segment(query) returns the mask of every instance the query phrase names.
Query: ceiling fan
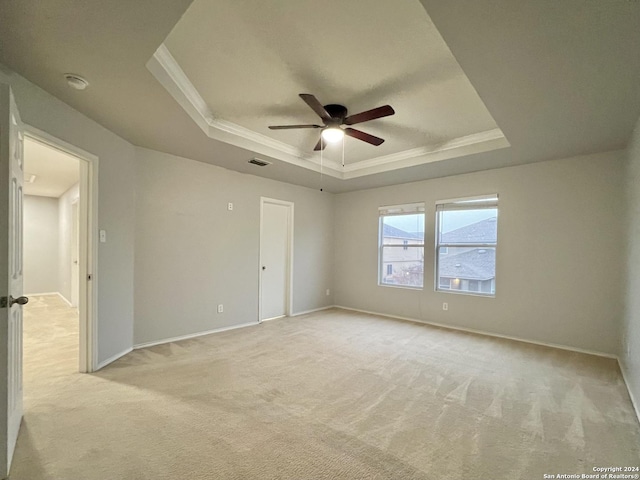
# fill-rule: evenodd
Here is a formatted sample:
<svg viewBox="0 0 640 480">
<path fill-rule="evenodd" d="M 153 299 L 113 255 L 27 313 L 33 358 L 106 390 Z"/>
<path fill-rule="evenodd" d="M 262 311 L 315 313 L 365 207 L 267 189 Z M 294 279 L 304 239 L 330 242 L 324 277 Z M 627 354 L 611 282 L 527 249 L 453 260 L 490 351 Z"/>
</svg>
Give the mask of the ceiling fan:
<svg viewBox="0 0 640 480">
<path fill-rule="evenodd" d="M 350 127 L 342 128 L 343 125 L 353 125 L 388 116 L 393 115 L 395 112 L 391 106 L 386 105 L 353 115 L 347 116 L 348 112 L 346 106 L 335 104 L 322 105 L 313 94 L 299 94 L 299 95 L 322 120 L 324 125 L 311 124 L 299 125 L 292 125 L 270 126 L 268 128 L 273 130 L 310 128 L 317 129 L 321 129 L 321 138 L 315 146 L 314 151 L 322 150 L 326 147 L 326 143 L 338 141 L 346 135 L 368 143 L 375 146 L 381 145 L 385 140 L 380 138 Z"/>
</svg>

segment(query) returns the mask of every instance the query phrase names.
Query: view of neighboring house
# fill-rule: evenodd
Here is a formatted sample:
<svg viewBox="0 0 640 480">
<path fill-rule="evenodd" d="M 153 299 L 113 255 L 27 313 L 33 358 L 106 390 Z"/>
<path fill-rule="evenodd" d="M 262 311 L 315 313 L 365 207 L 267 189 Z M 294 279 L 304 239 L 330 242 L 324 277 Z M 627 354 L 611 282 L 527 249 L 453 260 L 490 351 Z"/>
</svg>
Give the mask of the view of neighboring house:
<svg viewBox="0 0 640 480">
<path fill-rule="evenodd" d="M 422 286 L 424 255 L 423 243 L 424 239 L 424 232 L 407 232 L 385 223 L 383 226 L 383 238 L 382 240 L 384 245 L 402 245 L 402 248 L 397 247 L 385 249 L 382 262 L 382 283 L 403 285 Z"/>
<path fill-rule="evenodd" d="M 440 242 L 449 246 L 440 248 L 438 290 L 454 290 L 490 294 L 495 293 L 495 247 L 479 248 L 473 244 L 495 244 L 497 239 L 496 216 L 443 233 Z M 423 232 L 408 232 L 384 223 L 383 228 L 383 245 L 402 245 L 402 247 L 387 248 L 383 256 L 381 277 L 384 284 L 423 286 L 424 266 Z"/>
<path fill-rule="evenodd" d="M 472 245 L 485 244 L 496 244 L 497 238 L 496 217 L 492 217 L 442 234 L 440 243 L 449 247 L 440 247 L 439 262 L 439 275 L 438 288 L 445 290 L 456 290 L 489 294 L 495 293 L 495 248 L 482 248 Z M 460 245 L 455 247 L 450 245 Z"/>
</svg>

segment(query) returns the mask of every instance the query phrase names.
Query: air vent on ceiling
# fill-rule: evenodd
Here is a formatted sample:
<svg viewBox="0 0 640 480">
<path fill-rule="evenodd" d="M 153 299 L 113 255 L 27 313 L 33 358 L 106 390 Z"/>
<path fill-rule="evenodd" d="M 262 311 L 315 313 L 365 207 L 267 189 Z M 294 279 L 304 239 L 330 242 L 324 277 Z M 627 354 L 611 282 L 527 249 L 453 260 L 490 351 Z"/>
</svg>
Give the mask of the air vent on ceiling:
<svg viewBox="0 0 640 480">
<path fill-rule="evenodd" d="M 272 163 L 261 159 L 255 158 L 254 158 L 250 160 L 249 161 L 248 163 L 256 165 L 262 167 L 266 166 L 271 164 Z"/>
</svg>

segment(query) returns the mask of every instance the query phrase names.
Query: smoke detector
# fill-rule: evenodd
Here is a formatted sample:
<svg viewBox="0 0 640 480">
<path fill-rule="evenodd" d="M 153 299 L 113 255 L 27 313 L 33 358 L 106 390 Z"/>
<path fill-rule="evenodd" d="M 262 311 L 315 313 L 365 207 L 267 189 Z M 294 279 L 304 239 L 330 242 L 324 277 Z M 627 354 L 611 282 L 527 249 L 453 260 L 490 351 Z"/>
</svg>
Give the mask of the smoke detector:
<svg viewBox="0 0 640 480">
<path fill-rule="evenodd" d="M 79 90 L 83 90 L 89 85 L 88 81 L 79 75 L 67 73 L 64 76 L 67 81 L 68 85 L 73 88 Z"/>
</svg>

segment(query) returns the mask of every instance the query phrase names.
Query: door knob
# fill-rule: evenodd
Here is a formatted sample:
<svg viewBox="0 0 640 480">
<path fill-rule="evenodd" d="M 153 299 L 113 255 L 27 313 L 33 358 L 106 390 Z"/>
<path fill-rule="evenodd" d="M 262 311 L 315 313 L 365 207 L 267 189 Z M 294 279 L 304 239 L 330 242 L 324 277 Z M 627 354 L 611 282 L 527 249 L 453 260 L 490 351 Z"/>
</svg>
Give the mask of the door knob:
<svg viewBox="0 0 640 480">
<path fill-rule="evenodd" d="M 25 296 L 21 296 L 17 298 L 15 298 L 11 296 L 9 296 L 9 306 L 11 307 L 15 304 L 24 305 L 28 303 L 29 299 Z"/>
</svg>

